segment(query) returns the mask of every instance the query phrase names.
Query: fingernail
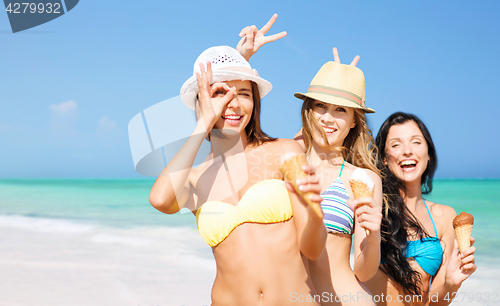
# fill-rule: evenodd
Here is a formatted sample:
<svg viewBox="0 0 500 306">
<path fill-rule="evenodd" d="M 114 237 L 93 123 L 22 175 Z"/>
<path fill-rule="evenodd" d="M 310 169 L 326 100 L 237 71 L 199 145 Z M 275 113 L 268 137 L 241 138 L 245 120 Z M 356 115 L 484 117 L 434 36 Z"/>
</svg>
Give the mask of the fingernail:
<svg viewBox="0 0 500 306">
<path fill-rule="evenodd" d="M 304 188 L 303 185 L 299 185 L 298 188 L 299 190 L 303 191 Z"/>
</svg>

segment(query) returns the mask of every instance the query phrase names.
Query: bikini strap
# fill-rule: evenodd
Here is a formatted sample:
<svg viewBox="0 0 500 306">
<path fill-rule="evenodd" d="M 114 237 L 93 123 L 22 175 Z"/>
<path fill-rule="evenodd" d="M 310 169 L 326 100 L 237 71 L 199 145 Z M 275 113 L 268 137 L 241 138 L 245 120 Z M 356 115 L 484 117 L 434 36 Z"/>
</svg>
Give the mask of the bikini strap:
<svg viewBox="0 0 500 306">
<path fill-rule="evenodd" d="M 433 225 L 436 236 L 437 238 L 438 236 L 437 229 L 434 221 L 431 214 L 429 209 L 427 205 L 426 204 L 425 199 L 423 199 L 424 203 L 425 206 L 427 210 Z"/>
<path fill-rule="evenodd" d="M 345 161 L 344 159 L 342 165 L 339 175 L 339 179 L 340 178 L 344 165 Z"/>
</svg>

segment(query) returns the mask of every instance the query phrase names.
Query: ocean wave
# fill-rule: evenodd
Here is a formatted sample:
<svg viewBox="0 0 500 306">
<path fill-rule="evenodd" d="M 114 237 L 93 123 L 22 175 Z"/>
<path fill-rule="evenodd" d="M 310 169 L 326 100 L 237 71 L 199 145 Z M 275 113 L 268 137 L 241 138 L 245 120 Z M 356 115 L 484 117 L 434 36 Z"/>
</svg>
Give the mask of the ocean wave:
<svg viewBox="0 0 500 306">
<path fill-rule="evenodd" d="M 84 233 L 90 231 L 94 226 L 75 222 L 67 220 L 46 218 L 36 217 L 31 217 L 16 215 L 0 215 L 0 227 L 9 228 L 13 228 L 29 230 L 39 232 L 51 232 L 55 233 L 78 234 Z"/>
</svg>

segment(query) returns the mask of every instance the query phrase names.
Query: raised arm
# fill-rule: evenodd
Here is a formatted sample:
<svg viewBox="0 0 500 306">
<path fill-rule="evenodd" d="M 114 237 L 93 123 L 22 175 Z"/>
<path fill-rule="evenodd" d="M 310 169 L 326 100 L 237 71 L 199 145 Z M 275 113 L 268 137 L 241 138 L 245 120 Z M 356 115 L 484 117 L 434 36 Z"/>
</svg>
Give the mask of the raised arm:
<svg viewBox="0 0 500 306">
<path fill-rule="evenodd" d="M 354 249 L 355 253 L 354 270 L 355 274 L 361 282 L 367 281 L 375 275 L 380 265 L 380 247 L 381 239 L 380 230 L 382 218 L 382 185 L 380 177 L 371 171 L 367 170 L 368 174 L 375 184 L 374 198 L 361 198 L 350 202 L 354 207 L 355 217 L 354 224 L 355 228 L 354 233 Z"/>
<path fill-rule="evenodd" d="M 326 242 L 327 233 L 326 228 L 323 222 L 323 216 L 320 216 L 296 193 L 291 185 L 287 183 L 287 188 L 290 194 L 295 225 L 296 225 L 298 241 L 301 253 L 311 260 L 315 260 L 320 256 L 324 249 Z M 319 179 L 314 170 L 311 166 L 305 165 L 302 170 L 310 175 L 305 178 L 300 179 L 296 182 L 303 193 L 312 192 L 312 194 L 307 195 L 311 200 L 319 205 L 323 199 L 320 195 L 320 191 Z M 287 139 L 285 143 L 280 143 L 280 147 L 284 149 L 286 153 L 303 154 L 303 150 L 295 141 Z"/>
<path fill-rule="evenodd" d="M 154 183 L 149 196 L 149 200 L 152 206 L 163 213 L 172 214 L 177 212 L 183 207 L 188 207 L 194 204 L 193 193 L 193 188 L 189 180 L 189 176 L 198 151 L 203 141 L 218 119 L 221 115 L 224 107 L 233 97 L 235 90 L 224 83 L 218 83 L 210 84 L 211 76 L 211 67 L 210 62 L 207 62 L 207 70 L 201 64 L 201 75 L 197 75 L 198 86 L 200 91 L 198 102 L 199 108 L 201 115 L 198 120 L 195 129 L 187 141 L 162 172 Z M 225 96 L 214 98 L 221 92 L 225 92 Z"/>
<path fill-rule="evenodd" d="M 277 40 L 286 36 L 287 32 L 284 31 L 277 34 L 266 36 L 265 35 L 270 29 L 276 20 L 278 16 L 277 14 L 274 14 L 268 22 L 260 29 L 259 31 L 255 25 L 244 27 L 240 32 L 239 37 L 242 37 L 238 43 L 236 48 L 240 53 L 247 61 L 258 51 L 260 47 L 266 44 Z"/>
<path fill-rule="evenodd" d="M 430 305 L 449 305 L 453 300 L 462 283 L 473 273 L 476 271 L 477 267 L 475 261 L 474 255 L 476 248 L 472 246 L 463 252 L 458 253 L 458 244 L 456 240 L 454 230 L 452 225 L 452 221 L 456 214 L 455 210 L 450 207 L 442 205 L 446 216 L 444 227 L 445 228 L 442 239 L 444 242 L 445 247 L 443 260 L 441 266 L 433 280 L 431 285 L 430 298 L 431 300 Z M 471 238 L 471 243 L 474 243 L 474 238 Z"/>
</svg>

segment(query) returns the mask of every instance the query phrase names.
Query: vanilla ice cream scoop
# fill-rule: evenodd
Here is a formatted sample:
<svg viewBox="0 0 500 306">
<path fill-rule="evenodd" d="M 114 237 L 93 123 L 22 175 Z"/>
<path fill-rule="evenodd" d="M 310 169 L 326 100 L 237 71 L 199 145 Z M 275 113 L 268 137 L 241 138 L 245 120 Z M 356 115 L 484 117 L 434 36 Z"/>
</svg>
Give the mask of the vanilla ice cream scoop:
<svg viewBox="0 0 500 306">
<path fill-rule="evenodd" d="M 359 168 L 357 168 L 352 174 L 349 180 L 353 193 L 355 198 L 368 197 L 373 197 L 373 193 L 375 184 L 369 176 L 366 170 Z"/>
</svg>

